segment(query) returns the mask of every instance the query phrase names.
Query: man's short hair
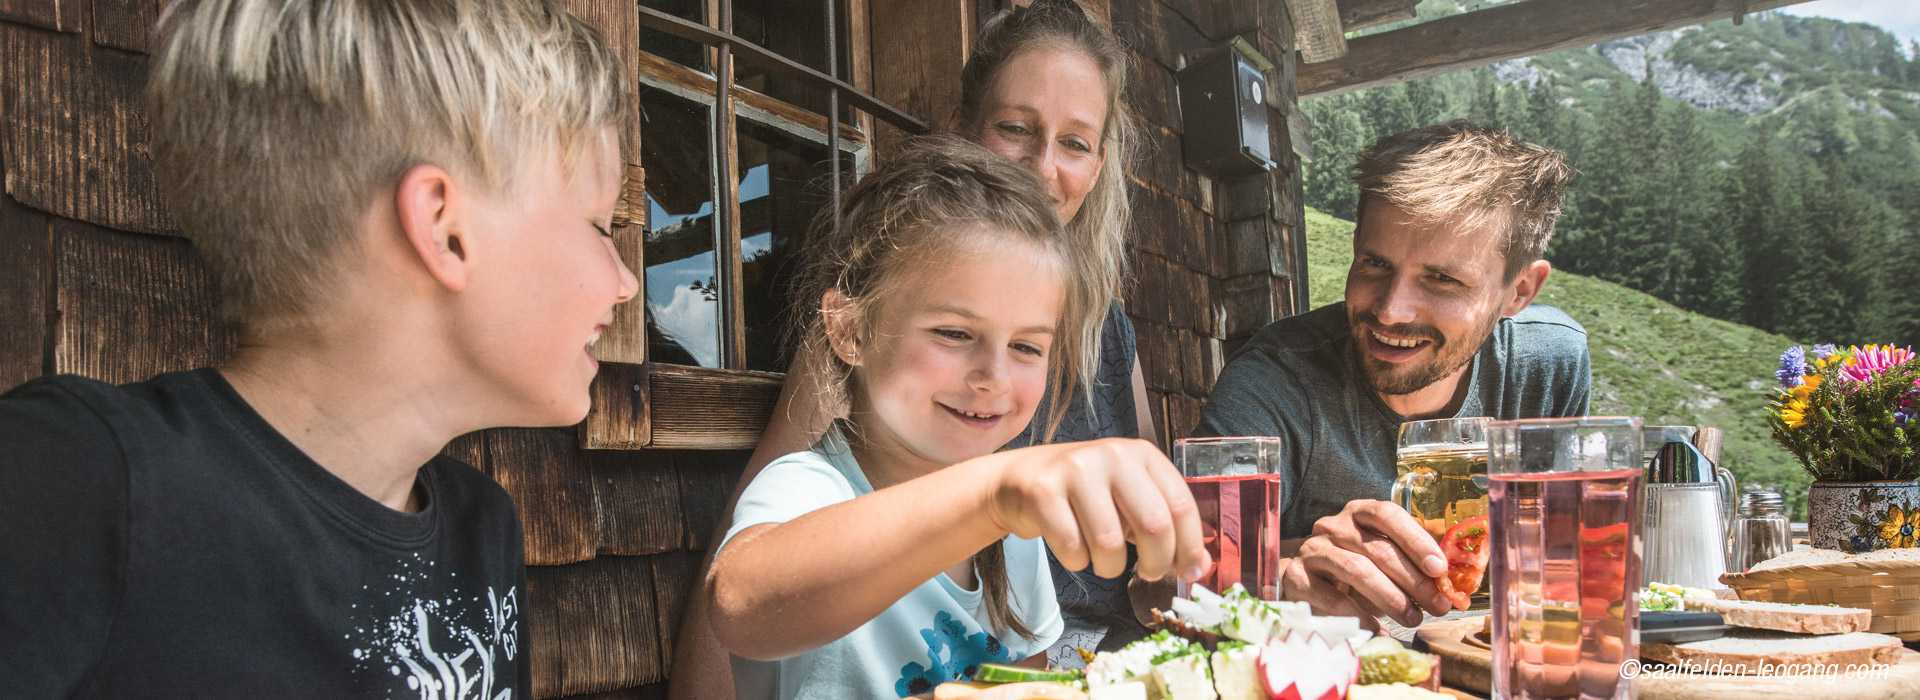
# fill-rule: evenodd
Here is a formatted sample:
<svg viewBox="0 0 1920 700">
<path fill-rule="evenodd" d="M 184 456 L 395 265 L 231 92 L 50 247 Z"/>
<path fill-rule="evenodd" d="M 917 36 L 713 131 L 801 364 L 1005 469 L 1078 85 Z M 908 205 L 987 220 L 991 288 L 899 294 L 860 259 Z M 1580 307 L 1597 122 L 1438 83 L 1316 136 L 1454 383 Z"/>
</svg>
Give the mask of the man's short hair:
<svg viewBox="0 0 1920 700">
<path fill-rule="evenodd" d="M 626 106 L 623 71 L 613 50 L 596 31 L 551 0 L 186 0 L 171 6 L 162 19 L 148 91 L 154 158 L 172 212 L 218 277 L 228 318 L 254 324 L 292 318 L 329 293 L 333 279 L 360 244 L 356 236 L 367 206 L 411 167 L 434 163 L 488 193 L 505 192 L 524 163 L 558 154 L 569 171 L 588 145 L 601 143 L 602 127 L 620 124 Z"/>
<path fill-rule="evenodd" d="M 1506 131 L 1456 121 L 1404 131 L 1381 139 L 1359 157 L 1352 176 L 1360 191 L 1356 222 L 1372 196 L 1377 197 L 1419 220 L 1432 223 L 1451 222 L 1462 234 L 1492 227 L 1503 235 L 1507 281 L 1544 255 L 1560 212 L 1562 195 L 1574 172 L 1560 152 L 1522 141 Z"/>
</svg>

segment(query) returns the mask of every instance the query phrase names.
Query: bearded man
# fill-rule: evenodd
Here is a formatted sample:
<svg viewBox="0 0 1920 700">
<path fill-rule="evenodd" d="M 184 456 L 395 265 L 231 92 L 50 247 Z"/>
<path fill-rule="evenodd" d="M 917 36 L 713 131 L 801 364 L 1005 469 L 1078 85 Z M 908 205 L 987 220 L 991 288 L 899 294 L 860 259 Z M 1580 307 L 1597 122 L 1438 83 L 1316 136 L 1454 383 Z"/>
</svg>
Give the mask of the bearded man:
<svg viewBox="0 0 1920 700">
<path fill-rule="evenodd" d="M 1552 270 L 1543 258 L 1571 171 L 1560 153 L 1520 141 L 1507 132 L 1454 122 L 1386 136 L 1361 155 L 1353 173 L 1361 194 L 1344 302 L 1270 324 L 1238 350 L 1220 375 L 1197 432 L 1205 436 L 1278 436 L 1282 449 L 1282 598 L 1307 601 L 1320 614 L 1386 616 L 1409 626 L 1453 608 L 1435 582 L 1447 565 L 1435 538 L 1404 510 L 1385 501 L 1396 474 L 1397 431 L 1403 422 L 1417 419 L 1484 416 L 1499 419 L 1581 416 L 1589 409 L 1590 360 L 1585 329 L 1559 310 L 1532 304 Z"/>
</svg>

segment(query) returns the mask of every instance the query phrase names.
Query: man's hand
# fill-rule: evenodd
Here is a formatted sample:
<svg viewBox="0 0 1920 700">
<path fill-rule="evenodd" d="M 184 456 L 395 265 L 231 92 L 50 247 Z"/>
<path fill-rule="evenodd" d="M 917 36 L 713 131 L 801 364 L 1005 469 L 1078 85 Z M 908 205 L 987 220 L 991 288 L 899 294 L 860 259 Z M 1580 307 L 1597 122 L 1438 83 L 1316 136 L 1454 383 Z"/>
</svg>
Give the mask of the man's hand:
<svg viewBox="0 0 1920 700">
<path fill-rule="evenodd" d="M 1447 566 L 1437 543 L 1406 511 L 1385 501 L 1359 500 L 1349 502 L 1340 513 L 1316 521 L 1313 536 L 1303 542 L 1297 556 L 1289 560 L 1282 574 L 1282 590 L 1284 598 L 1308 602 L 1317 614 L 1357 616 L 1368 622 L 1378 616 L 1385 615 L 1410 628 L 1422 622 L 1421 610 L 1438 615 L 1453 609 L 1434 580 L 1446 574 Z"/>
</svg>

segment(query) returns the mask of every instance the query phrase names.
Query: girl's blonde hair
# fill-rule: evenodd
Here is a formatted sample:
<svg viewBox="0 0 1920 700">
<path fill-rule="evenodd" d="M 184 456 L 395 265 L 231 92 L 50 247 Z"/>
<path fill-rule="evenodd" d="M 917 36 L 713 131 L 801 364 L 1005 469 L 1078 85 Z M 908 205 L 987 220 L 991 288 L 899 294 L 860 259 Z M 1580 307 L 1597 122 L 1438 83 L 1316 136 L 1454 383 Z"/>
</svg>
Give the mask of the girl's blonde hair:
<svg viewBox="0 0 1920 700">
<path fill-rule="evenodd" d="M 1074 0 L 1036 0 L 1028 7 L 1013 7 L 994 16 L 983 26 L 962 73 L 961 98 L 956 117 L 955 129 L 978 138 L 983 127 L 985 101 L 1002 69 L 1018 55 L 1034 49 L 1063 48 L 1078 51 L 1091 58 L 1103 75 L 1107 100 L 1106 121 L 1100 134 L 1103 162 L 1099 175 L 1072 221 L 1063 222 L 1074 245 L 1073 255 L 1083 258 L 1103 296 L 1098 307 L 1103 310 L 1118 298 L 1129 272 L 1128 242 L 1131 211 L 1125 175 L 1130 166 L 1138 138 L 1136 124 L 1123 100 L 1129 78 L 1130 52 L 1110 30 L 1090 17 Z M 1090 363 L 1098 359 L 1102 325 L 1097 323 L 1078 330 Z"/>
<path fill-rule="evenodd" d="M 1080 351 L 1077 329 L 1103 313 L 1094 274 L 1070 248 L 1074 241 L 1064 233 L 1038 178 L 1022 167 L 968 141 L 947 135 L 912 140 L 845 194 L 837 227 L 830 210 L 817 217 L 805 257 L 795 280 L 796 317 L 793 330 L 800 357 L 813 365 L 793 369 L 822 379 L 817 409 L 829 415 L 837 406 L 847 406 L 858 381 L 852 367 L 834 352 L 829 340 L 830 329 L 841 329 L 858 348 L 879 340 L 875 330 L 886 303 L 912 291 L 930 268 L 960 252 L 971 252 L 1012 239 L 1029 243 L 1055 260 L 1066 292 L 1048 360 L 1048 389 L 1055 395 L 1072 395 L 1089 370 Z M 1011 612 L 1003 551 L 997 542 L 974 556 L 992 626 L 1032 639 L 1032 632 Z M 1063 418 L 1068 402 L 1054 402 L 1047 423 L 1049 436 Z M 847 300 L 828 315 L 821 303 L 831 290 Z M 1005 256 L 1029 254 L 1031 247 L 1001 247 Z"/>
<path fill-rule="evenodd" d="M 183 0 L 170 6 L 160 23 L 148 94 L 154 156 L 171 209 L 219 278 L 228 317 L 253 324 L 287 319 L 328 294 L 337 273 L 354 248 L 364 209 L 411 166 L 437 164 L 492 193 L 507 192 L 523 163 L 559 154 L 569 173 L 586 146 L 604 144 L 602 128 L 619 124 L 626 108 L 625 81 L 619 60 L 598 32 L 551 0 Z"/>
</svg>

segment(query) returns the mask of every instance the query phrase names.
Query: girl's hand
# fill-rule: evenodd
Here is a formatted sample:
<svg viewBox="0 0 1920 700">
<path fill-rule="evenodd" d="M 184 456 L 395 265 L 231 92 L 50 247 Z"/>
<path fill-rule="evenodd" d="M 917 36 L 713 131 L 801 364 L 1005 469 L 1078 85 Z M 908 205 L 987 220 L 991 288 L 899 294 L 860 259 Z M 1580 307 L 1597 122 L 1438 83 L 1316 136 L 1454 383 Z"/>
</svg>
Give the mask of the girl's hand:
<svg viewBox="0 0 1920 700">
<path fill-rule="evenodd" d="M 1138 548 L 1135 576 L 1152 582 L 1174 573 L 1189 580 L 1199 578 L 1212 564 L 1202 542 L 1200 521 L 1189 489 L 1166 457 L 1151 442 L 1135 439 L 1110 438 L 1094 441 L 1032 447 L 999 453 L 990 457 L 995 481 L 987 508 L 994 523 L 1020 537 L 1043 537 L 1062 565 L 1077 571 L 1091 564 L 1096 575 L 1111 578 L 1124 574 L 1129 540 Z"/>
</svg>

